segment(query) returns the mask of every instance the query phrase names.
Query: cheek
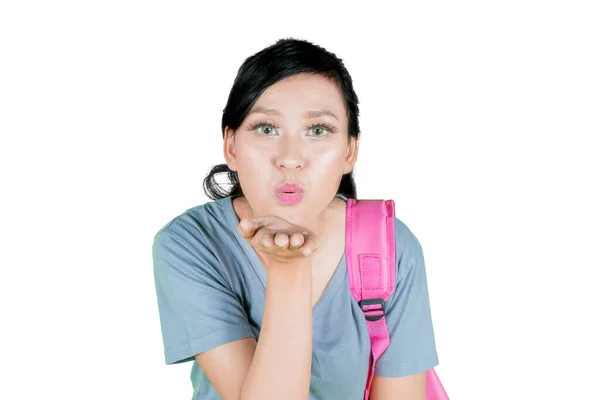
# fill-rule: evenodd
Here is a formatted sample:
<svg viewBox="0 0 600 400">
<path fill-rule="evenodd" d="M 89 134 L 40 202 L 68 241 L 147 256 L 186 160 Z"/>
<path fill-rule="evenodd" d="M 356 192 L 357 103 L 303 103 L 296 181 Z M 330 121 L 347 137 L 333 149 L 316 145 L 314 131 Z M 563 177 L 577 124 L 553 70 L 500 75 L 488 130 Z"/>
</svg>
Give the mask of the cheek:
<svg viewBox="0 0 600 400">
<path fill-rule="evenodd" d="M 317 149 L 311 153 L 312 164 L 321 168 L 327 168 L 328 170 L 332 170 L 343 169 L 344 165 L 345 149 L 341 150 L 337 148 L 324 148 L 322 149 Z"/>
<path fill-rule="evenodd" d="M 257 145 L 255 142 L 246 140 L 239 140 L 236 146 L 244 150 L 238 152 L 236 158 L 238 174 L 239 180 L 246 195 L 249 199 L 255 197 L 253 189 L 261 187 L 260 180 L 268 177 L 268 168 L 266 165 L 270 159 L 268 155 L 270 151 L 263 146 Z"/>
<path fill-rule="evenodd" d="M 257 169 L 259 164 L 263 164 L 266 162 L 268 162 L 270 154 L 272 154 L 273 149 L 267 146 L 258 144 L 252 141 L 248 141 L 240 140 L 237 145 L 241 149 L 243 149 L 243 151 L 238 152 L 237 157 L 238 163 L 241 163 L 246 170 Z"/>
</svg>

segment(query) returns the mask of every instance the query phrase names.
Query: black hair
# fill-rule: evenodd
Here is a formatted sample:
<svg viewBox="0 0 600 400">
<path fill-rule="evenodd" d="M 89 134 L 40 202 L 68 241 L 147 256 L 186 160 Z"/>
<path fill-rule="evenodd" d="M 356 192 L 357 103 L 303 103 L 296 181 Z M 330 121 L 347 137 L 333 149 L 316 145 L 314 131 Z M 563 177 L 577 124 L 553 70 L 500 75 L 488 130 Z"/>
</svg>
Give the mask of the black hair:
<svg viewBox="0 0 600 400">
<path fill-rule="evenodd" d="M 348 136 L 358 139 L 360 132 L 358 119 L 359 113 L 357 96 L 353 88 L 352 80 L 341 59 L 319 46 L 304 40 L 291 38 L 280 39 L 274 44 L 247 58 L 238 70 L 223 113 L 221 126 L 223 138 L 225 139 L 225 128 L 228 127 L 234 131 L 237 130 L 260 95 L 270 86 L 279 81 L 299 73 L 308 73 L 317 74 L 333 80 L 341 90 L 346 108 L 348 120 Z M 244 195 L 239 181 L 237 172 L 230 170 L 227 164 L 220 164 L 213 167 L 204 179 L 203 185 L 205 193 L 213 200 L 220 199 L 230 196 L 237 197 Z M 353 199 L 357 199 L 355 180 L 352 172 L 343 175 L 337 193 Z M 215 176 L 225 172 L 232 188 L 228 191 L 223 189 L 215 180 Z"/>
</svg>

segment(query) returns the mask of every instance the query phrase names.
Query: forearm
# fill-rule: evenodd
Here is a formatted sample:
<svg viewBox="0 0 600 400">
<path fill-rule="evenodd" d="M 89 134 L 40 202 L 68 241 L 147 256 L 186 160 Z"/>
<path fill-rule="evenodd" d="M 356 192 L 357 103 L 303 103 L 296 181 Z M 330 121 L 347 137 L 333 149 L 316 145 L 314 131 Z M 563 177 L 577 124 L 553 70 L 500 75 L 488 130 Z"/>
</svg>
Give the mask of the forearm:
<svg viewBox="0 0 600 400">
<path fill-rule="evenodd" d="M 265 307 L 260 335 L 251 365 L 245 378 L 242 389 L 242 400 L 295 399 L 307 400 L 309 391 L 312 354 L 312 281 L 310 261 L 298 265 L 284 265 L 268 269 Z"/>
</svg>

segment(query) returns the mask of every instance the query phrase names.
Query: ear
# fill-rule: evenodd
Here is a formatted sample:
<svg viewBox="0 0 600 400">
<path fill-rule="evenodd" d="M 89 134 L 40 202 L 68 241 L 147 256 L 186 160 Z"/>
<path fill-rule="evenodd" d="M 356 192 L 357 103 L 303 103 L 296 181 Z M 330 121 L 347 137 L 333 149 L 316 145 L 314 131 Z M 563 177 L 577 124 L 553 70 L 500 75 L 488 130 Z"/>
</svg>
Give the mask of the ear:
<svg viewBox="0 0 600 400">
<path fill-rule="evenodd" d="M 358 139 L 351 136 L 347 148 L 347 153 L 346 151 L 344 170 L 344 174 L 350 173 L 353 169 L 357 159 L 358 151 Z"/>
<path fill-rule="evenodd" d="M 236 155 L 235 146 L 235 138 L 234 131 L 227 126 L 224 131 L 224 137 L 223 148 L 224 156 L 226 163 L 230 170 L 237 171 Z"/>
</svg>

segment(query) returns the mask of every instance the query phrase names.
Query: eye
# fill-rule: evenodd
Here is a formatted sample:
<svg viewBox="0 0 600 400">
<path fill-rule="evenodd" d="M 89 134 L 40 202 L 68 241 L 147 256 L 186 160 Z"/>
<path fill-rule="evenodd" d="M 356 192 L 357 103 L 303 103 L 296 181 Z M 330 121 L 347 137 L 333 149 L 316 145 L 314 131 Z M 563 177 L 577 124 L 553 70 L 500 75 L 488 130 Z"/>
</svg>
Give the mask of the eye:
<svg viewBox="0 0 600 400">
<path fill-rule="evenodd" d="M 276 133 L 275 129 L 279 128 L 278 126 L 272 123 L 264 121 L 262 121 L 250 125 L 246 128 L 251 131 L 256 130 L 261 128 L 263 129 L 262 133 L 259 129 L 258 134 L 262 136 L 273 136 L 272 133 Z"/>
<path fill-rule="evenodd" d="M 268 124 L 258 125 L 258 133 L 260 133 L 262 135 L 268 136 L 272 133 L 275 132 L 275 128 L 271 125 Z M 261 131 L 262 128 L 262 133 Z"/>
<path fill-rule="evenodd" d="M 321 137 L 325 136 L 327 132 L 330 134 L 334 132 L 335 130 L 336 129 L 332 126 L 328 124 L 324 123 L 315 123 L 308 128 L 314 132 L 315 132 L 315 137 Z M 316 133 L 319 132 L 321 133 Z"/>
</svg>

